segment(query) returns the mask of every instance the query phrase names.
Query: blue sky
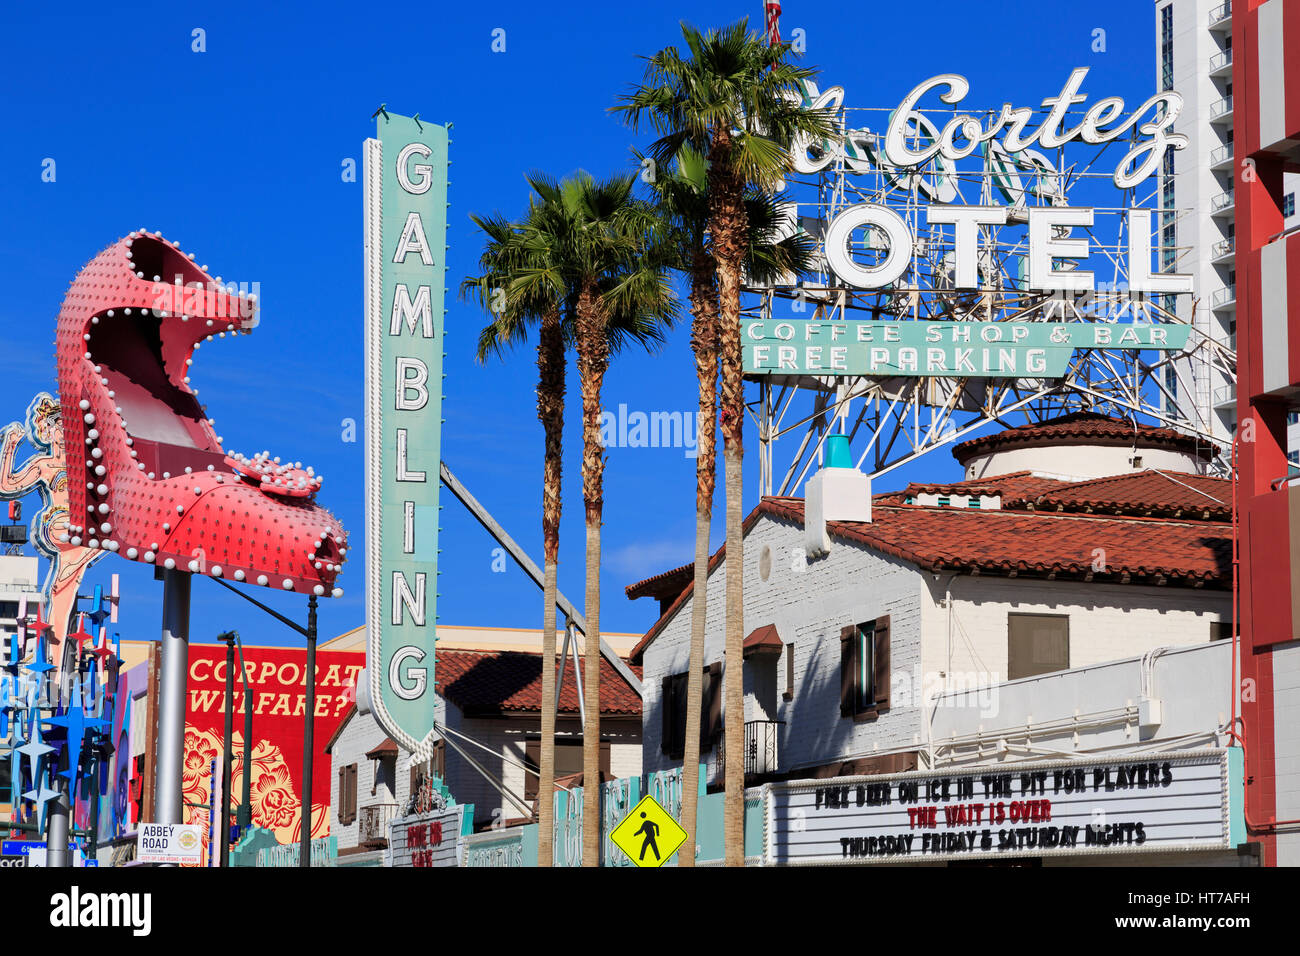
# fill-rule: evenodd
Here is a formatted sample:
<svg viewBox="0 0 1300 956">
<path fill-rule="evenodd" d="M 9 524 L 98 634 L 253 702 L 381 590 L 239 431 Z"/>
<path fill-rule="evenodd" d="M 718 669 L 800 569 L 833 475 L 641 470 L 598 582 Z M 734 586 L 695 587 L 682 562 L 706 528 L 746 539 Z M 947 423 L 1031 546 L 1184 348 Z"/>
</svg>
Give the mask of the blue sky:
<svg viewBox="0 0 1300 956">
<path fill-rule="evenodd" d="M 326 478 L 320 498 L 351 531 L 354 557 L 341 579 L 345 597 L 323 603 L 320 633 L 331 636 L 363 622 L 363 445 L 343 442 L 344 419 L 362 420 L 362 203 L 360 182 L 343 182 L 342 163 L 359 158 L 376 106 L 453 124 L 448 287 L 474 267 L 480 245 L 469 212 L 521 213 L 527 198 L 524 171 L 610 173 L 627 167 L 631 145 L 646 145 L 605 111 L 643 69 L 639 57 L 679 40 L 679 19 L 707 27 L 760 16 L 761 3 L 751 2 L 426 4 L 385 8 L 356 3 L 82 4 L 7 6 L 0 15 L 0 109 L 7 134 L 1 154 L 0 317 L 8 360 L 0 388 L 0 421 L 20 419 L 34 391 L 55 389 L 52 341 L 58 303 L 77 270 L 101 248 L 134 228 L 160 229 L 228 281 L 260 284 L 263 322 L 251 336 L 213 342 L 197 355 L 192 375 L 229 450 L 262 450 L 314 465 Z M 843 85 L 853 105 L 891 107 L 920 80 L 948 71 L 970 78 L 969 106 L 1032 105 L 1058 92 L 1073 66 L 1091 66 L 1086 93 L 1123 96 L 1133 108 L 1155 90 L 1154 27 L 1150 4 L 1111 0 L 1082 4 L 929 2 L 922 8 L 907 5 L 789 1 L 782 31 L 804 30 L 807 62 L 824 70 L 822 86 Z M 447 319 L 444 459 L 510 532 L 540 560 L 541 429 L 535 417 L 533 350 L 479 367 L 472 358 L 480 313 L 453 298 Z M 627 602 L 624 585 L 692 559 L 695 463 L 678 448 L 611 448 L 606 474 L 602 622 L 605 631 L 644 631 L 655 619 L 654 601 Z M 541 594 L 520 571 L 492 572 L 494 543 L 449 495 L 444 495 L 439 617 L 448 624 L 539 627 Z M 620 356 L 607 378 L 606 408 L 691 412 L 696 399 L 686 322 L 658 356 Z M 571 372 L 560 584 L 580 604 L 584 566 L 576 373 Z M 249 643 L 296 643 L 299 638 L 209 582 L 194 588 L 193 640 L 236 626 Z M 160 621 L 160 588 L 147 567 L 110 556 L 92 569 L 87 588 L 116 570 L 123 574 L 122 636 L 154 637 Z M 942 451 L 885 479 L 889 488 L 917 477 L 956 477 L 956 464 Z M 757 436 L 747 434 L 746 511 L 756 502 Z M 255 588 L 256 596 L 302 618 L 305 602 Z M 1097 28 L 1106 30 L 1106 53 L 1091 50 Z M 192 51 L 194 29 L 205 30 L 206 52 Z M 505 52 L 492 52 L 493 30 L 505 30 Z M 55 182 L 40 178 L 46 158 L 55 160 Z M 713 543 L 722 541 L 720 493 Z"/>
</svg>

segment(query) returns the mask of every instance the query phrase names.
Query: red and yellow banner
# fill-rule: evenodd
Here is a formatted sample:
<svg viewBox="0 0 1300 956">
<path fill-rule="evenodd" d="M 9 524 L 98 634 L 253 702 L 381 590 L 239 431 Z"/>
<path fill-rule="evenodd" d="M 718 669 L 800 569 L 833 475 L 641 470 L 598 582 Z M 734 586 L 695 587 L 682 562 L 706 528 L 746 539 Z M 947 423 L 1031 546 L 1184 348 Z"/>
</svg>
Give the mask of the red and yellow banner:
<svg viewBox="0 0 1300 956">
<path fill-rule="evenodd" d="M 244 664 L 252 694 L 253 723 L 250 789 L 253 825 L 272 831 L 282 845 L 300 840 L 300 798 L 306 704 L 305 649 L 245 647 Z M 227 669 L 224 645 L 190 645 L 189 656 L 183 797 L 186 822 L 207 826 L 211 784 L 211 761 L 216 760 L 219 775 L 223 751 L 224 699 Z M 330 761 L 324 749 L 355 697 L 355 682 L 364 665 L 363 652 L 317 652 L 314 740 L 312 839 L 329 833 Z M 236 654 L 231 797 L 232 816 L 242 797 L 244 771 L 244 691 Z"/>
</svg>

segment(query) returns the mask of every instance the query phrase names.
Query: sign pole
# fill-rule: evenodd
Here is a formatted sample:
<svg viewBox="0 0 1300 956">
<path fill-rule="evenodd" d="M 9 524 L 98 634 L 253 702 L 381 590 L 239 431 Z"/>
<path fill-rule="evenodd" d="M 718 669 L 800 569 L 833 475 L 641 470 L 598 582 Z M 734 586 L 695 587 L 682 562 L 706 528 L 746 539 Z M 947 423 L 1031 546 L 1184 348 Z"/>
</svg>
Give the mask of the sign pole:
<svg viewBox="0 0 1300 956">
<path fill-rule="evenodd" d="M 237 815 L 240 837 L 244 836 L 252 824 L 251 801 L 251 773 L 250 764 L 252 749 L 251 741 L 253 729 L 253 705 L 252 690 L 247 678 L 247 671 L 243 656 L 242 641 L 236 632 L 236 639 L 240 641 L 240 653 L 241 671 L 243 676 L 245 712 L 244 725 L 243 775 L 242 782 L 241 801 Z"/>
<path fill-rule="evenodd" d="M 227 671 L 223 735 L 222 801 L 217 834 L 220 847 L 219 866 L 225 868 L 229 866 L 229 840 L 230 794 L 233 758 L 232 749 L 234 677 L 234 632 L 228 632 L 224 635 L 227 646 Z M 248 776 L 247 764 L 244 776 Z"/>
<path fill-rule="evenodd" d="M 316 650 L 317 632 L 317 596 L 309 595 L 308 610 L 306 674 L 306 708 L 304 734 L 303 776 L 300 817 L 301 822 L 299 867 L 311 867 L 310 855 L 312 820 L 312 787 L 314 732 Z"/>
<path fill-rule="evenodd" d="M 59 796 L 54 800 L 47 823 L 47 847 L 46 866 L 51 867 L 66 867 L 70 865 L 68 858 L 69 826 L 69 797 L 66 783 L 60 781 L 58 785 Z"/>
<path fill-rule="evenodd" d="M 162 570 L 163 590 L 163 619 L 161 635 L 162 674 L 160 678 L 157 758 L 155 792 L 155 823 L 182 824 L 182 775 L 184 755 L 185 711 L 188 660 L 188 635 L 191 582 L 189 573 L 173 570 Z"/>
</svg>

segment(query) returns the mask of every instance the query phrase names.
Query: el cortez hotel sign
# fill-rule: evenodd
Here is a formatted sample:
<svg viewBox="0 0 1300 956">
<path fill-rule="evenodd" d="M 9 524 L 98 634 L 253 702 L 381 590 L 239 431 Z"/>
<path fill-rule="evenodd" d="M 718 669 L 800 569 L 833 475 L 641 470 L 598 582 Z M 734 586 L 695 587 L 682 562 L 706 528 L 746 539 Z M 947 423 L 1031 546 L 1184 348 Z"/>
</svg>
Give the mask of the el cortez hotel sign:
<svg viewBox="0 0 1300 956">
<path fill-rule="evenodd" d="M 366 139 L 364 157 L 365 228 L 367 660 L 371 708 L 380 726 L 405 749 L 413 752 L 434 728 L 434 659 L 445 282 L 446 261 L 448 128 L 380 110 L 377 139 Z"/>
</svg>

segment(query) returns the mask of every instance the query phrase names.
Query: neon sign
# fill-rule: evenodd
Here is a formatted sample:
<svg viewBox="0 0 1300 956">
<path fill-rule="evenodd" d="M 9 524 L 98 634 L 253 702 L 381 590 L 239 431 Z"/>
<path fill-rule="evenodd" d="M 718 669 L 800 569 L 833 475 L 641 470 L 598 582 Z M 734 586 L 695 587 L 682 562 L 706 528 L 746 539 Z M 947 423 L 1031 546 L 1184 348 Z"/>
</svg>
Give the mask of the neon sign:
<svg viewBox="0 0 1300 956">
<path fill-rule="evenodd" d="M 366 140 L 365 171 L 367 466 L 367 576 L 368 668 L 371 702 L 376 720 L 405 750 L 414 751 L 431 733 L 435 720 L 434 659 L 443 337 L 448 128 L 380 111 L 377 139 Z"/>
</svg>

